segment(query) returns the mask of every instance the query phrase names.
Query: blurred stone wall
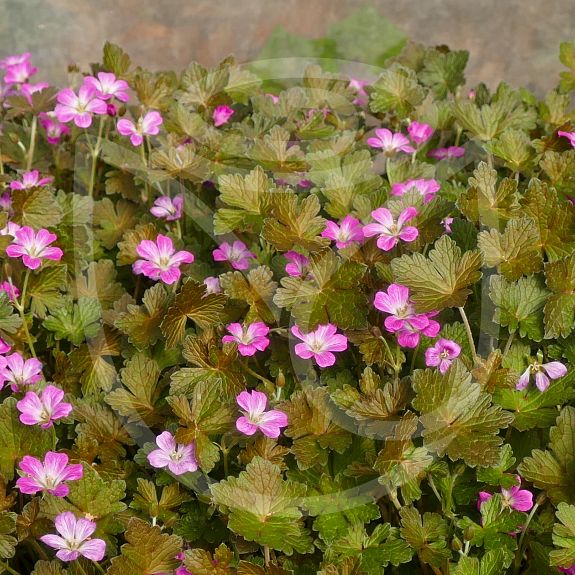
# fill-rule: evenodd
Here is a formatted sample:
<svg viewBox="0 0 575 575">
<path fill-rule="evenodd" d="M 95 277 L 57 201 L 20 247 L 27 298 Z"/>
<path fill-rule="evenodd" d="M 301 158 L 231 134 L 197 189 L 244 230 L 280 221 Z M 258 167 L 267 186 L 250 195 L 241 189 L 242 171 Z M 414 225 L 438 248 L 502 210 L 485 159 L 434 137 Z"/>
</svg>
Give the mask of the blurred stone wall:
<svg viewBox="0 0 575 575">
<path fill-rule="evenodd" d="M 137 64 L 152 68 L 183 68 L 193 59 L 209 65 L 232 53 L 242 62 L 255 58 L 268 36 L 277 26 L 282 25 L 289 31 L 313 38 L 321 37 L 327 26 L 343 18 L 364 4 L 366 0 L 0 0 L 1 54 L 26 51 L 34 52 L 34 60 L 41 68 L 41 79 L 57 83 L 66 82 L 66 64 L 74 62 L 83 66 L 100 58 L 102 45 L 107 40 L 120 44 Z M 543 93 L 555 85 L 561 66 L 558 60 L 559 41 L 573 39 L 575 32 L 575 0 L 371 0 L 371 4 L 413 39 L 428 44 L 446 44 L 455 49 L 468 49 L 471 54 L 468 75 L 469 84 L 482 80 L 493 86 L 502 79 L 516 86 L 523 85 Z"/>
</svg>

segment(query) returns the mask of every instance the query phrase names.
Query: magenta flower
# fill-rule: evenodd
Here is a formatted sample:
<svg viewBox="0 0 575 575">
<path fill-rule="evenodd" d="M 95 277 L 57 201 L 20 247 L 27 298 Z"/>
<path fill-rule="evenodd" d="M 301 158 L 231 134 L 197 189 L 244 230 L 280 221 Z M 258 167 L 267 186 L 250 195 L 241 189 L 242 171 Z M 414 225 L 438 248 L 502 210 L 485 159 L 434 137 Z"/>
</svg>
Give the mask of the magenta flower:
<svg viewBox="0 0 575 575">
<path fill-rule="evenodd" d="M 424 202 L 428 203 L 434 198 L 436 193 L 440 190 L 440 184 L 434 179 L 411 179 L 401 183 L 394 183 L 391 187 L 391 194 L 395 196 L 401 196 L 413 189 L 417 191 L 424 198 Z"/>
<path fill-rule="evenodd" d="M 375 130 L 376 136 L 368 138 L 367 143 L 371 148 L 380 148 L 387 155 L 392 155 L 399 151 L 410 153 L 415 152 L 415 149 L 410 145 L 407 137 L 400 133 L 394 133 L 385 128 L 380 128 Z"/>
<path fill-rule="evenodd" d="M 52 145 L 56 145 L 59 143 L 62 136 L 71 134 L 69 127 L 59 121 L 56 117 L 53 112 L 45 113 L 47 112 L 42 112 L 38 116 L 41 124 L 45 131 L 48 143 Z"/>
<path fill-rule="evenodd" d="M 74 121 L 75 125 L 81 128 L 88 128 L 92 123 L 93 114 L 103 115 L 107 113 L 106 103 L 100 99 L 95 91 L 87 86 L 83 85 L 80 88 L 77 95 L 71 88 L 66 88 L 60 91 L 57 96 L 58 103 L 55 108 L 54 112 L 57 119 L 61 122 L 66 123 Z"/>
<path fill-rule="evenodd" d="M 243 356 L 253 356 L 258 351 L 264 351 L 269 345 L 270 341 L 267 336 L 269 332 L 269 327 L 262 322 L 255 322 L 244 327 L 239 323 L 231 323 L 226 328 L 231 335 L 226 335 L 221 339 L 225 343 L 237 343 L 239 353 Z"/>
<path fill-rule="evenodd" d="M 93 561 L 101 561 L 105 555 L 106 549 L 106 544 L 104 540 L 97 538 L 90 538 L 98 526 L 96 523 L 88 519 L 83 518 L 77 519 L 72 512 L 66 511 L 57 515 L 54 522 L 57 531 L 59 535 L 48 534 L 40 537 L 40 540 L 48 546 L 58 550 L 56 556 L 63 561 L 68 562 L 76 560 L 81 556 Z"/>
<path fill-rule="evenodd" d="M 195 472 L 198 468 L 197 462 L 195 456 L 195 447 L 193 443 L 185 445 L 176 443 L 175 439 L 170 432 L 165 431 L 156 438 L 157 449 L 148 454 L 147 458 L 150 464 L 156 468 L 166 468 L 175 475 L 181 475 L 188 472 Z"/>
<path fill-rule="evenodd" d="M 227 123 L 234 114 L 234 110 L 230 107 L 226 105 L 220 105 L 214 109 L 212 117 L 214 122 L 214 126 L 218 127 Z"/>
<path fill-rule="evenodd" d="M 288 251 L 283 254 L 289 263 L 285 265 L 285 270 L 288 275 L 294 277 L 299 277 L 305 274 L 306 269 L 309 264 L 309 259 L 305 256 L 297 252 L 293 251 Z"/>
<path fill-rule="evenodd" d="M 575 132 L 558 131 L 557 134 L 558 136 L 567 138 L 569 141 L 572 147 L 575 147 Z"/>
<path fill-rule="evenodd" d="M 28 60 L 11 65 L 6 68 L 6 73 L 4 77 L 4 82 L 7 84 L 22 84 L 28 81 L 31 76 L 37 73 L 38 69 L 32 65 Z"/>
<path fill-rule="evenodd" d="M 8 222 L 6 226 L 0 230 L 0 235 L 9 235 L 15 238 L 16 237 L 16 233 L 21 229 L 20 225 L 14 222 Z"/>
<path fill-rule="evenodd" d="M 39 492 L 46 492 L 57 497 L 66 497 L 69 492 L 69 487 L 63 482 L 67 481 L 80 480 L 83 476 L 83 468 L 81 464 L 72 464 L 68 465 L 69 459 L 67 454 L 50 451 L 45 454 L 44 463 L 34 457 L 26 455 L 22 459 L 19 465 L 19 470 L 21 477 L 17 480 L 16 485 L 22 493 L 34 495 Z"/>
<path fill-rule="evenodd" d="M 446 233 L 451 233 L 452 229 L 451 228 L 451 224 L 453 223 L 454 219 L 453 217 L 447 217 L 443 218 L 441 222 L 443 225 Z"/>
<path fill-rule="evenodd" d="M 24 265 L 30 269 L 34 270 L 41 266 L 43 258 L 58 261 L 64 256 L 61 248 L 49 246 L 57 239 L 56 235 L 49 232 L 45 229 L 40 229 L 36 234 L 31 227 L 25 226 L 16 231 L 15 239 L 6 249 L 6 255 L 13 258 L 17 258 L 21 257 Z"/>
<path fill-rule="evenodd" d="M 53 182 L 54 178 L 50 176 L 42 178 L 41 179 L 38 170 L 31 170 L 33 171 L 24 172 L 22 175 L 22 181 L 14 180 L 8 184 L 12 190 L 23 190 L 32 188 L 37 187 L 44 186 Z"/>
<path fill-rule="evenodd" d="M 275 104 L 279 103 L 280 99 L 278 96 L 271 93 L 266 93 L 265 96 L 270 98 L 274 104 Z"/>
<path fill-rule="evenodd" d="M 161 196 L 154 201 L 154 205 L 149 211 L 156 217 L 166 219 L 166 221 L 173 221 L 181 219 L 182 215 L 183 205 L 184 200 L 181 194 L 174 197 L 173 199 L 168 196 Z"/>
<path fill-rule="evenodd" d="M 560 362 L 554 361 L 543 364 L 536 362 L 530 364 L 521 376 L 516 386 L 517 391 L 526 389 L 529 384 L 531 375 L 535 375 L 535 383 L 537 388 L 542 392 L 546 390 L 550 383 L 550 380 L 554 380 L 563 377 L 567 372 L 566 366 Z"/>
<path fill-rule="evenodd" d="M 214 294 L 221 293 L 222 291 L 219 278 L 217 277 L 211 276 L 205 278 L 203 282 L 206 286 L 206 294 Z"/>
<path fill-rule="evenodd" d="M 20 296 L 20 291 L 18 288 L 8 281 L 3 281 L 5 282 L 0 283 L 0 290 L 7 294 L 10 301 L 13 302 Z"/>
<path fill-rule="evenodd" d="M 30 52 L 20 54 L 10 55 L 0 60 L 0 69 L 6 69 L 12 66 L 16 65 L 21 64 L 30 60 L 31 56 Z"/>
<path fill-rule="evenodd" d="M 569 575 L 575 575 L 575 564 L 569 567 L 557 567 L 557 568 L 560 572 L 565 573 Z"/>
<path fill-rule="evenodd" d="M 461 351 L 461 346 L 454 341 L 441 338 L 434 345 L 425 351 L 425 359 L 427 367 L 435 367 L 439 366 L 440 373 L 444 374 L 449 368 L 454 359 L 460 355 Z"/>
<path fill-rule="evenodd" d="M 321 235 L 336 242 L 336 246 L 339 250 L 345 248 L 351 245 L 355 242 L 361 242 L 364 238 L 363 228 L 360 222 L 355 217 L 348 215 L 344 217 L 339 226 L 334 221 L 327 221 L 326 226 Z"/>
<path fill-rule="evenodd" d="M 145 135 L 157 135 L 163 122 L 163 119 L 160 113 L 156 111 L 150 111 L 140 118 L 136 124 L 130 120 L 123 118 L 117 121 L 117 129 L 120 134 L 124 136 L 129 136 L 133 146 L 139 146 L 142 144 Z"/>
<path fill-rule="evenodd" d="M 26 99 L 31 106 L 33 102 L 32 97 L 34 93 L 40 92 L 49 87 L 49 83 L 41 82 L 39 83 L 28 83 L 22 84 L 20 88 L 20 92 Z"/>
<path fill-rule="evenodd" d="M 457 146 L 451 146 L 444 148 L 439 148 L 432 150 L 428 153 L 428 156 L 439 160 L 463 157 L 465 153 L 465 148 Z"/>
<path fill-rule="evenodd" d="M 288 426 L 288 417 L 283 411 L 275 410 L 265 411 L 267 404 L 267 394 L 254 390 L 250 392 L 244 391 L 239 394 L 236 399 L 237 403 L 242 409 L 244 415 L 238 418 L 236 422 L 237 429 L 242 433 L 249 436 L 254 435 L 259 428 L 264 435 L 270 438 L 275 438 L 279 437 L 282 428 Z"/>
<path fill-rule="evenodd" d="M 414 142 L 419 146 L 425 143 L 433 136 L 434 130 L 430 125 L 424 123 L 420 123 L 416 121 L 411 121 L 408 127 L 408 132 L 411 139 Z"/>
<path fill-rule="evenodd" d="M 296 344 L 294 349 L 297 356 L 303 359 L 314 358 L 319 367 L 328 367 L 334 365 L 336 358 L 333 352 L 340 352 L 346 350 L 348 341 L 346 336 L 337 333 L 337 327 L 332 324 L 326 324 L 324 325 L 319 325 L 314 331 L 304 334 L 297 325 L 292 326 L 291 331 L 294 336 L 302 340 L 304 342 Z"/>
<path fill-rule="evenodd" d="M 179 266 L 183 264 L 188 264 L 194 262 L 194 257 L 192 253 L 187 251 L 175 251 L 172 239 L 159 233 L 155 241 L 149 240 L 142 240 L 136 248 L 137 253 L 142 259 L 137 260 L 132 267 L 134 274 L 142 274 L 154 280 L 160 280 L 169 285 L 179 281 L 181 274 Z"/>
<path fill-rule="evenodd" d="M 529 512 L 533 507 L 533 494 L 528 490 L 523 490 L 520 488 L 521 484 L 521 477 L 516 474 L 517 485 L 513 486 L 509 490 L 502 488 L 501 493 L 504 505 L 514 510 L 522 512 Z M 479 509 L 483 503 L 491 499 L 492 494 L 485 492 L 479 492 L 478 507 Z"/>
<path fill-rule="evenodd" d="M 12 199 L 10 191 L 7 191 L 0 195 L 0 210 L 4 211 L 8 213 L 8 215 L 13 215 L 12 204 Z M 1 235 L 6 235 L 5 233 Z"/>
<path fill-rule="evenodd" d="M 37 358 L 24 359 L 20 353 L 16 352 L 4 357 L 0 357 L 0 390 L 6 383 L 11 386 L 12 391 L 17 392 L 21 386 L 32 385 L 36 383 L 42 379 L 42 364 Z"/>
<path fill-rule="evenodd" d="M 53 426 L 53 422 L 59 419 L 67 417 L 72 412 L 73 408 L 71 404 L 62 401 L 64 397 L 64 391 L 49 384 L 42 392 L 40 396 L 35 392 L 27 392 L 22 400 L 18 401 L 17 407 L 21 414 L 19 418 L 22 423 L 26 425 L 39 425 L 43 429 L 47 429 Z"/>
<path fill-rule="evenodd" d="M 235 270 L 244 270 L 249 268 L 250 264 L 250 259 L 256 259 L 255 254 L 248 250 L 246 245 L 241 241 L 237 240 L 231 245 L 226 242 L 222 243 L 219 247 L 212 252 L 214 261 L 227 261 Z"/>
<path fill-rule="evenodd" d="M 11 349 L 11 345 L 6 342 L 5 340 L 0 337 L 0 354 L 4 354 L 8 353 Z"/>
<path fill-rule="evenodd" d="M 84 85 L 95 91 L 99 98 L 103 100 L 109 100 L 114 97 L 118 100 L 126 103 L 129 99 L 128 91 L 129 89 L 128 83 L 123 80 L 118 80 L 113 73 L 99 72 L 96 77 L 88 76 L 84 78 Z"/>
<path fill-rule="evenodd" d="M 406 223 L 416 217 L 418 213 L 416 207 L 408 207 L 403 210 L 399 216 L 396 223 L 389 209 L 381 207 L 371 212 L 371 215 L 378 223 L 369 224 L 363 227 L 363 232 L 365 237 L 378 236 L 377 242 L 377 246 L 384 251 L 390 251 L 402 240 L 406 242 L 412 242 L 418 237 L 419 233 L 418 228 L 411 226 L 405 226 Z"/>
<path fill-rule="evenodd" d="M 416 317 L 423 321 L 427 320 L 427 324 L 423 327 L 417 327 L 413 319 L 408 321 L 403 329 L 400 330 L 396 333 L 398 342 L 400 346 L 410 348 L 416 348 L 419 344 L 421 334 L 431 338 L 436 337 L 441 328 L 439 323 L 430 319 L 436 312 L 423 314 Z"/>
</svg>

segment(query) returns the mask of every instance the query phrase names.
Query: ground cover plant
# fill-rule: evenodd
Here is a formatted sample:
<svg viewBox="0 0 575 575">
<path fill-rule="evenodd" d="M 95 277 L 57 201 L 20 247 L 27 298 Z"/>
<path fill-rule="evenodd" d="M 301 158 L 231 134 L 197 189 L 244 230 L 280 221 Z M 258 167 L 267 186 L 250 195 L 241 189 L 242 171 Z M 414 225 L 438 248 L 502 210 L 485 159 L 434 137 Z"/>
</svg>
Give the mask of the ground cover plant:
<svg viewBox="0 0 575 575">
<path fill-rule="evenodd" d="M 329 57 L 322 67 L 294 58 L 273 73 L 274 46 L 294 40 L 276 37 L 253 66 L 239 66 L 230 57 L 211 70 L 193 62 L 184 72 L 147 72 L 115 45 L 105 44 L 102 60 L 88 70 L 70 69 L 70 87 L 58 88 L 34 81 L 34 56 L 22 53 L 3 58 L 0 195 L 0 573 L 46 575 L 309 575 L 436 574 L 471 575 L 575 573 L 575 334 L 575 182 L 575 133 L 571 97 L 575 84 L 575 44 L 562 43 L 560 57 L 566 68 L 556 89 L 542 98 L 510 86 L 464 88 L 467 52 L 411 44 L 396 35 L 379 49 L 363 75 L 345 75 L 356 50 L 374 49 L 370 35 L 362 48 L 337 26 L 329 39 L 303 45 L 311 55 Z"/>
</svg>

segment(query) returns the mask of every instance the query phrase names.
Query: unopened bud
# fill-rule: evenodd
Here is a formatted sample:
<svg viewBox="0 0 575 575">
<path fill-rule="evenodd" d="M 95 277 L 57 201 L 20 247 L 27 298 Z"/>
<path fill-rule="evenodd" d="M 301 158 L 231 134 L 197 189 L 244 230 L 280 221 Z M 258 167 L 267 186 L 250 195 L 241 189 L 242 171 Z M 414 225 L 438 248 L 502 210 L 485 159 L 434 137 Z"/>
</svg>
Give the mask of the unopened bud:
<svg viewBox="0 0 575 575">
<path fill-rule="evenodd" d="M 284 387 L 286 382 L 285 377 L 282 370 L 279 370 L 275 383 L 277 388 L 282 388 Z"/>
<path fill-rule="evenodd" d="M 547 499 L 547 495 L 543 492 L 542 492 L 537 496 L 536 500 L 536 504 L 539 506 L 543 505 L 546 501 Z"/>
<path fill-rule="evenodd" d="M 469 526 L 465 529 L 464 534 L 464 540 L 466 541 L 470 541 L 474 538 L 475 534 L 475 529 L 473 526 Z"/>
<path fill-rule="evenodd" d="M 451 546 L 452 550 L 457 552 L 462 550 L 463 549 L 463 545 L 459 538 L 455 537 L 454 537 L 451 542 Z"/>
</svg>

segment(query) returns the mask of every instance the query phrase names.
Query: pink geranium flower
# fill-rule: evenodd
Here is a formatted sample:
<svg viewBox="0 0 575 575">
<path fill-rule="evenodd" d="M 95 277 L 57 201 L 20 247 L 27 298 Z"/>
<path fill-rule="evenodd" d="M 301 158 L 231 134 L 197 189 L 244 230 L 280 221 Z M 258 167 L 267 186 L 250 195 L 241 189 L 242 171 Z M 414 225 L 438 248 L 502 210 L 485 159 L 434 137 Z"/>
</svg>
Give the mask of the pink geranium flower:
<svg viewBox="0 0 575 575">
<path fill-rule="evenodd" d="M 572 147 L 575 147 L 575 132 L 558 131 L 557 133 L 559 137 L 564 137 L 568 139 Z"/>
<path fill-rule="evenodd" d="M 363 233 L 365 237 L 378 236 L 377 242 L 377 246 L 384 251 L 390 251 L 402 240 L 406 242 L 412 242 L 418 237 L 419 233 L 418 228 L 411 226 L 405 226 L 406 223 L 416 217 L 418 213 L 416 207 L 406 207 L 395 221 L 389 209 L 381 207 L 371 212 L 371 216 L 379 223 L 374 223 L 364 226 Z"/>
<path fill-rule="evenodd" d="M 465 148 L 457 146 L 452 146 L 444 148 L 439 148 L 432 150 L 428 153 L 428 156 L 440 160 L 454 158 L 458 158 L 464 156 L 465 152 Z"/>
<path fill-rule="evenodd" d="M 211 276 L 205 278 L 203 282 L 206 286 L 206 294 L 214 294 L 221 293 L 222 291 L 219 278 Z"/>
<path fill-rule="evenodd" d="M 133 146 L 139 146 L 142 144 L 145 135 L 157 135 L 163 122 L 163 119 L 160 113 L 156 111 L 150 111 L 138 120 L 136 125 L 130 120 L 123 118 L 117 121 L 117 129 L 120 134 L 124 136 L 129 136 Z"/>
<path fill-rule="evenodd" d="M 411 179 L 401 183 L 394 183 L 391 187 L 391 194 L 395 196 L 402 196 L 411 190 L 415 190 L 424 198 L 424 202 L 428 203 L 434 198 L 436 193 L 440 190 L 440 184 L 434 179 Z"/>
<path fill-rule="evenodd" d="M 304 342 L 296 344 L 294 349 L 297 356 L 303 359 L 307 359 L 314 358 L 319 367 L 328 367 L 334 365 L 336 358 L 333 352 L 340 352 L 346 350 L 348 341 L 346 336 L 337 333 L 337 327 L 332 324 L 320 325 L 313 331 L 306 334 L 302 333 L 298 325 L 294 325 L 291 329 L 292 334 Z"/>
<path fill-rule="evenodd" d="M 253 356 L 258 351 L 264 351 L 269 345 L 270 341 L 267 336 L 270 330 L 263 322 L 255 322 L 244 327 L 239 323 L 231 323 L 226 328 L 231 335 L 226 335 L 221 339 L 225 343 L 237 343 L 239 353 L 243 356 Z"/>
<path fill-rule="evenodd" d="M 97 93 L 92 89 L 87 86 L 83 85 L 79 90 L 77 95 L 71 88 L 66 88 L 60 91 L 57 96 L 58 103 L 55 108 L 54 112 L 57 119 L 61 122 L 66 123 L 74 121 L 75 125 L 81 128 L 88 128 L 92 123 L 93 114 L 103 115 L 107 113 L 107 107 L 105 102 L 99 98 Z"/>
<path fill-rule="evenodd" d="M 8 353 L 11 349 L 11 345 L 8 344 L 4 339 L 0 338 L 0 354 L 4 354 Z"/>
<path fill-rule="evenodd" d="M 452 229 L 451 228 L 451 224 L 453 223 L 454 219 L 453 217 L 444 217 L 441 222 L 444 227 L 446 233 L 451 233 Z"/>
<path fill-rule="evenodd" d="M 266 93 L 265 96 L 270 98 L 274 104 L 275 104 L 279 103 L 280 99 L 278 96 L 271 93 Z"/>
<path fill-rule="evenodd" d="M 168 196 L 161 196 L 154 201 L 154 205 L 149 211 L 156 217 L 166 219 L 166 221 L 173 221 L 181 219 L 183 207 L 183 195 L 179 194 L 172 199 Z"/>
<path fill-rule="evenodd" d="M 7 191 L 0 195 L 0 210 L 4 211 L 11 215 L 13 214 L 12 207 L 12 199 L 10 191 Z M 5 233 L 1 235 L 6 235 Z"/>
<path fill-rule="evenodd" d="M 29 188 L 44 186 L 53 182 L 54 178 L 50 176 L 42 178 L 40 178 L 40 174 L 38 170 L 31 170 L 33 171 L 24 172 L 22 175 L 22 180 L 13 180 L 9 185 L 12 190 L 20 190 L 31 189 Z"/>
<path fill-rule="evenodd" d="M 219 247 L 212 252 L 214 261 L 228 261 L 234 269 L 241 270 L 249 269 L 250 263 L 250 259 L 255 259 L 256 257 L 247 247 L 243 242 L 237 240 L 231 245 L 226 242 L 222 243 Z"/>
<path fill-rule="evenodd" d="M 37 73 L 38 69 L 31 64 L 30 61 L 26 60 L 9 66 L 6 69 L 6 73 L 4 77 L 4 82 L 7 84 L 22 84 L 28 81 L 31 76 Z"/>
<path fill-rule="evenodd" d="M 534 375 L 536 387 L 542 392 L 546 390 L 550 383 L 550 380 L 554 380 L 564 376 L 568 372 L 566 367 L 563 363 L 556 361 L 543 364 L 538 362 L 531 363 L 521 376 L 516 386 L 517 391 L 526 389 L 530 382 L 531 375 Z"/>
<path fill-rule="evenodd" d="M 408 132 L 410 137 L 412 141 L 416 143 L 418 146 L 423 144 L 429 140 L 432 136 L 434 132 L 433 128 L 429 125 L 424 123 L 420 123 L 416 121 L 411 121 L 408 127 Z"/>
<path fill-rule="evenodd" d="M 518 484 L 508 489 L 501 488 L 501 493 L 504 505 L 514 510 L 522 512 L 529 512 L 533 507 L 533 494 L 528 490 L 524 490 L 520 488 L 521 484 L 521 477 L 517 475 L 516 477 Z M 492 498 L 492 494 L 485 492 L 479 492 L 478 507 L 479 509 L 482 504 Z"/>
<path fill-rule="evenodd" d="M 64 391 L 49 384 L 42 392 L 40 396 L 35 392 L 27 392 L 22 400 L 17 403 L 17 407 L 21 414 L 19 420 L 26 425 L 40 425 L 41 428 L 47 429 L 53 426 L 53 422 L 57 420 L 69 416 L 74 407 L 69 403 L 62 401 L 64 397 Z"/>
<path fill-rule="evenodd" d="M 21 54 L 9 55 L 4 58 L 0 62 L 0 69 L 6 69 L 12 66 L 24 63 L 30 60 L 31 56 L 31 52 L 27 52 Z"/>
<path fill-rule="evenodd" d="M 264 435 L 270 438 L 275 438 L 279 437 L 282 428 L 288 426 L 288 417 L 284 412 L 277 410 L 271 410 L 266 412 L 267 400 L 266 394 L 258 391 L 253 390 L 250 392 L 244 391 L 239 394 L 236 399 L 237 403 L 242 409 L 244 415 L 238 418 L 236 422 L 237 429 L 242 433 L 249 436 L 254 435 L 259 428 Z"/>
<path fill-rule="evenodd" d="M 21 257 L 24 265 L 30 269 L 34 270 L 41 266 L 43 259 L 58 261 L 63 257 L 63 253 L 60 248 L 50 246 L 50 244 L 57 240 L 57 236 L 49 232 L 45 229 L 40 229 L 36 234 L 31 227 L 25 226 L 15 232 L 15 238 L 12 243 L 6 249 L 6 253 L 9 257 L 16 258 Z"/>
<path fill-rule="evenodd" d="M 392 155 L 399 151 L 410 153 L 415 152 L 415 149 L 410 145 L 407 137 L 400 133 L 394 133 L 385 128 L 375 129 L 375 137 L 368 138 L 367 143 L 370 147 L 379 148 L 387 155 Z"/>
<path fill-rule="evenodd" d="M 350 246 L 355 242 L 361 242 L 364 238 L 363 228 L 360 222 L 355 217 L 348 215 L 344 217 L 339 225 L 332 221 L 327 221 L 326 226 L 321 235 L 336 242 L 336 246 L 339 250 Z"/>
<path fill-rule="evenodd" d="M 22 459 L 19 465 L 19 470 L 21 477 L 17 480 L 16 485 L 22 493 L 34 495 L 39 492 L 46 492 L 57 497 L 66 497 L 69 492 L 69 487 L 63 482 L 77 480 L 83 478 L 83 468 L 81 464 L 72 464 L 68 465 L 69 459 L 66 454 L 50 451 L 46 453 L 43 462 L 34 457 L 26 455 Z"/>
<path fill-rule="evenodd" d="M 5 282 L 0 283 L 0 290 L 6 293 L 11 301 L 14 302 L 20 295 L 20 290 L 14 285 L 8 281 L 3 281 Z"/>
<path fill-rule="evenodd" d="M 427 367 L 439 367 L 439 371 L 443 374 L 448 370 L 454 359 L 460 355 L 461 351 L 460 345 L 451 340 L 441 338 L 434 345 L 425 351 L 425 359 Z"/>
<path fill-rule="evenodd" d="M 195 447 L 193 443 L 185 445 L 176 443 L 175 439 L 170 432 L 165 431 L 156 438 L 157 449 L 148 454 L 147 458 L 150 464 L 156 468 L 166 468 L 175 475 L 181 475 L 188 472 L 195 472 L 198 468 L 197 462 L 195 456 Z"/>
<path fill-rule="evenodd" d="M 353 89 L 357 93 L 357 97 L 353 101 L 354 105 L 363 106 L 368 103 L 368 95 L 365 89 L 365 86 L 369 85 L 369 81 L 352 78 L 349 83 L 349 87 Z"/>
<path fill-rule="evenodd" d="M 32 96 L 36 93 L 40 92 L 48 88 L 50 84 L 43 82 L 38 83 L 28 83 L 22 84 L 20 88 L 20 92 L 26 99 L 31 106 L 33 102 Z"/>
<path fill-rule="evenodd" d="M 422 321 L 427 320 L 427 325 L 424 327 L 418 327 L 413 320 L 409 320 L 406 324 L 404 328 L 400 330 L 396 333 L 398 342 L 400 346 L 410 348 L 416 348 L 419 344 L 421 334 L 431 338 L 436 337 L 441 328 L 439 323 L 431 319 L 436 312 L 432 313 L 422 314 L 416 317 Z"/>
<path fill-rule="evenodd" d="M 40 540 L 50 547 L 58 550 L 56 556 L 61 560 L 67 562 L 76 560 L 81 556 L 93 561 L 101 561 L 105 555 L 106 549 L 106 544 L 104 540 L 97 538 L 91 538 L 97 527 L 96 523 L 84 518 L 77 519 L 72 512 L 66 511 L 57 515 L 54 522 L 57 531 L 59 535 L 48 534 L 40 537 Z"/>
<path fill-rule="evenodd" d="M 129 98 L 128 92 L 129 88 L 128 84 L 123 80 L 118 80 L 113 73 L 103 72 L 98 72 L 97 77 L 90 76 L 84 77 L 84 84 L 96 92 L 99 98 L 103 100 L 109 100 L 115 97 L 118 101 L 127 102 Z"/>
<path fill-rule="evenodd" d="M 214 126 L 217 127 L 226 124 L 235 112 L 232 108 L 226 105 L 220 105 L 214 109 L 212 117 L 214 122 Z"/>
<path fill-rule="evenodd" d="M 14 392 L 19 391 L 21 386 L 32 385 L 36 383 L 42 379 L 42 364 L 37 358 L 32 358 L 25 360 L 20 353 L 16 352 L 4 357 L 0 357 L 0 390 L 5 384 L 9 384 Z"/>
<path fill-rule="evenodd" d="M 6 226 L 0 230 L 0 235 L 9 235 L 15 238 L 16 237 L 16 233 L 21 229 L 20 225 L 14 222 L 8 222 Z"/>
<path fill-rule="evenodd" d="M 557 568 L 560 572 L 565 573 L 569 575 L 575 575 L 575 564 L 569 567 L 557 567 Z"/>
<path fill-rule="evenodd" d="M 299 277 L 305 274 L 306 269 L 309 264 L 309 259 L 305 256 L 297 252 L 293 251 L 288 251 L 283 254 L 288 261 L 285 267 L 285 270 L 288 275 L 294 277 Z"/>
<path fill-rule="evenodd" d="M 159 234 L 155 241 L 149 240 L 142 240 L 136 248 L 137 253 L 142 259 L 137 260 L 132 267 L 134 274 L 142 274 L 154 280 L 160 280 L 169 285 L 179 281 L 181 274 L 179 267 L 183 264 L 188 264 L 194 262 L 194 257 L 192 253 L 187 251 L 175 251 L 172 240 L 169 237 Z"/>
<path fill-rule="evenodd" d="M 53 112 L 45 113 L 47 112 L 41 112 L 38 117 L 39 117 L 40 123 L 45 130 L 48 143 L 52 145 L 56 145 L 59 143 L 62 136 L 71 134 L 69 127 L 59 121 L 58 120 Z"/>
</svg>

